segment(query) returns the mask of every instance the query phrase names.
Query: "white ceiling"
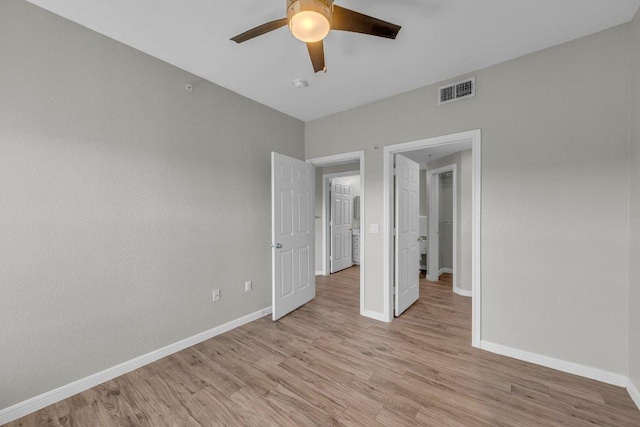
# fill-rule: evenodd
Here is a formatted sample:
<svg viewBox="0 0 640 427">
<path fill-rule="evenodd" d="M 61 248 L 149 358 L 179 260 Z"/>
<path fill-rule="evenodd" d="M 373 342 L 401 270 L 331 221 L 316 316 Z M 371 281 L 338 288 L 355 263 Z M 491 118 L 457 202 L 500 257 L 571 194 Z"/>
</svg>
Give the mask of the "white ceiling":
<svg viewBox="0 0 640 427">
<path fill-rule="evenodd" d="M 462 143 L 448 144 L 420 149 L 408 152 L 400 153 L 404 156 L 420 164 L 421 169 L 426 169 L 426 165 L 430 163 L 458 152 L 472 149 L 472 145 L 471 142 L 460 142 Z"/>
<path fill-rule="evenodd" d="M 334 31 L 325 40 L 328 73 L 314 74 L 305 45 L 294 38 L 286 27 L 238 45 L 229 38 L 265 22 L 285 17 L 285 0 L 253 0 L 231 1 L 209 0 L 29 0 L 30 2 L 268 106 L 305 121 L 321 117 L 476 70 L 630 21 L 640 5 L 639 0 L 336 0 L 336 4 L 403 26 L 396 41 L 358 34 Z M 311 85 L 305 89 L 296 89 L 291 82 L 296 78 L 306 78 Z"/>
</svg>

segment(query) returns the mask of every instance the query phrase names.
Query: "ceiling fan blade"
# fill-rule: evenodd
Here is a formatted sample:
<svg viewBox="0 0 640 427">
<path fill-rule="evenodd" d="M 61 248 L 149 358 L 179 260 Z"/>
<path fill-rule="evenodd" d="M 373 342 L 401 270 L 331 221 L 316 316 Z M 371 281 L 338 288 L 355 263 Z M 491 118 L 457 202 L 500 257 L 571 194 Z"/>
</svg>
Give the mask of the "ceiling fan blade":
<svg viewBox="0 0 640 427">
<path fill-rule="evenodd" d="M 347 9 L 334 5 L 333 8 L 333 16 L 331 30 L 337 30 L 354 32 L 372 35 L 391 39 L 395 39 L 402 26 L 400 26 L 384 21 Z"/>
<path fill-rule="evenodd" d="M 307 46 L 313 67 L 316 73 L 320 71 L 326 71 L 325 62 L 323 41 L 311 43 L 307 43 Z"/>
<path fill-rule="evenodd" d="M 286 18 L 281 19 L 269 22 L 249 30 L 230 39 L 237 43 L 241 43 L 256 37 L 267 33 L 277 29 L 288 24 L 288 19 Z"/>
</svg>

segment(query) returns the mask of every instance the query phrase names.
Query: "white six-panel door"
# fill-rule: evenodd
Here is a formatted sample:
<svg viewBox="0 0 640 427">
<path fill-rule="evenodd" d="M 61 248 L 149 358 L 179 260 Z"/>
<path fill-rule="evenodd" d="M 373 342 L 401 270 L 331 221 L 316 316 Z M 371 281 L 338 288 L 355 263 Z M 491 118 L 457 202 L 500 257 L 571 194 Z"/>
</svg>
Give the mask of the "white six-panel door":
<svg viewBox="0 0 640 427">
<path fill-rule="evenodd" d="M 338 178 L 331 179 L 331 224 L 330 228 L 331 242 L 331 273 L 337 272 L 353 265 L 352 253 L 351 224 L 352 211 L 351 202 L 351 187 L 346 179 Z"/>
<path fill-rule="evenodd" d="M 396 232 L 395 241 L 395 315 L 398 316 L 419 299 L 419 245 L 418 241 L 419 233 L 419 164 L 399 154 L 396 154 L 395 223 Z"/>
<path fill-rule="evenodd" d="M 313 299 L 315 295 L 315 260 L 314 193 L 315 188 L 314 167 L 308 163 L 272 152 L 272 293 L 273 313 L 272 317 L 274 321 L 280 318 Z"/>
</svg>

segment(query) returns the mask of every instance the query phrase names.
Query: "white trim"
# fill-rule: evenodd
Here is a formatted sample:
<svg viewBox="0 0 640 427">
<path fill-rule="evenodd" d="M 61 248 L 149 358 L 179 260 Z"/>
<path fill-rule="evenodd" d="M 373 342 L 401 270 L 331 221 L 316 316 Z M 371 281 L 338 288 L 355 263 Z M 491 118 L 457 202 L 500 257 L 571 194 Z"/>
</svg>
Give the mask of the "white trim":
<svg viewBox="0 0 640 427">
<path fill-rule="evenodd" d="M 482 340 L 480 348 L 487 351 L 554 369 L 564 372 L 588 378 L 617 386 L 626 387 L 629 383 L 628 378 L 624 375 L 589 366 L 567 361 L 522 350 Z"/>
<path fill-rule="evenodd" d="M 481 305 L 482 280 L 481 269 L 482 262 L 481 258 L 482 254 L 481 236 L 482 198 L 482 183 L 481 164 L 482 153 L 481 130 L 476 130 L 473 137 L 472 166 L 473 175 L 472 180 L 472 346 L 476 347 L 480 347 L 482 326 Z"/>
<path fill-rule="evenodd" d="M 631 379 L 629 377 L 628 382 L 626 387 L 630 396 L 638 408 L 639 410 L 640 408 L 640 392 Z"/>
<path fill-rule="evenodd" d="M 323 270 L 316 270 L 315 273 L 316 276 L 324 276 L 325 274 Z"/>
<path fill-rule="evenodd" d="M 466 297 L 472 297 L 472 291 L 470 290 L 465 290 L 457 287 L 453 287 L 453 292 L 459 295 Z"/>
<path fill-rule="evenodd" d="M 260 310 L 198 334 L 161 348 L 73 382 L 11 406 L 0 411 L 0 426 L 8 423 L 38 410 L 84 391 L 160 359 L 229 331 L 258 319 L 271 313 L 273 307 L 267 307 Z"/>
<path fill-rule="evenodd" d="M 441 275 L 445 273 L 452 274 L 453 276 L 454 272 L 454 269 L 446 268 L 441 268 L 439 271 L 439 275 Z M 454 286 L 455 288 L 455 283 Z"/>
<path fill-rule="evenodd" d="M 393 176 L 393 154 L 424 148 L 471 141 L 472 147 L 473 178 L 472 189 L 473 218 L 472 235 L 473 246 L 472 251 L 472 346 L 480 348 L 481 334 L 481 240 L 481 129 L 465 132 L 386 146 L 383 149 L 383 251 L 384 255 L 383 262 L 383 295 L 384 303 L 383 307 L 385 320 L 390 322 L 393 318 L 393 271 L 391 267 L 393 263 L 393 252 L 391 246 L 393 239 L 393 227 L 391 211 L 393 204 L 392 180 Z"/>
<path fill-rule="evenodd" d="M 331 207 L 329 199 L 330 185 L 330 180 L 334 178 L 354 176 L 360 176 L 360 172 L 357 170 L 349 171 L 327 174 L 323 174 L 322 179 L 322 236 L 323 238 L 322 243 L 323 275 L 328 275 L 331 273 L 330 252 L 330 230 L 329 219 L 331 215 L 330 211 Z"/>
<path fill-rule="evenodd" d="M 377 320 L 383 322 L 388 322 L 384 313 L 382 313 L 370 310 L 362 310 L 361 315 L 368 317 L 372 319 Z"/>
<path fill-rule="evenodd" d="M 361 263 L 364 267 L 360 269 L 360 315 L 380 320 L 364 308 L 365 294 L 365 274 L 366 266 L 365 266 L 366 238 L 367 234 L 366 229 L 367 224 L 365 212 L 365 199 L 366 195 L 365 186 L 366 182 L 365 175 L 365 150 L 352 152 L 310 159 L 305 160 L 317 167 L 323 167 L 343 163 L 347 163 L 354 160 L 359 161 L 360 169 L 360 217 L 361 231 L 360 238 L 361 244 L 360 257 Z M 323 235 L 327 234 L 323 229 Z"/>
</svg>

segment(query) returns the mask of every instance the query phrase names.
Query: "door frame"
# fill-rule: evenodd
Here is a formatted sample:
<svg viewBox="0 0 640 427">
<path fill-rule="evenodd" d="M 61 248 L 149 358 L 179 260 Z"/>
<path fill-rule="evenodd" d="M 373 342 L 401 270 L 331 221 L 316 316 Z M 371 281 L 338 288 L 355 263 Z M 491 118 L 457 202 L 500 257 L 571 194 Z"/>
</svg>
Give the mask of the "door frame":
<svg viewBox="0 0 640 427">
<path fill-rule="evenodd" d="M 360 315 L 370 317 L 378 320 L 382 320 L 379 313 L 373 312 L 366 310 L 364 305 L 365 297 L 365 286 L 366 240 L 366 225 L 367 225 L 365 213 L 366 184 L 365 177 L 365 150 L 357 151 L 309 159 L 305 160 L 316 167 L 328 167 L 351 162 L 358 161 L 360 166 L 360 222 L 361 232 L 360 236 L 361 248 L 360 279 Z M 323 243 L 323 249 L 326 255 L 326 237 Z M 323 265 L 325 272 L 327 267 L 325 258 Z M 326 235 L 326 231 L 322 233 Z"/>
<path fill-rule="evenodd" d="M 322 231 L 323 240 L 322 245 L 323 267 L 322 271 L 316 271 L 316 275 L 330 275 L 330 246 L 331 232 L 329 223 L 331 208 L 329 197 L 330 188 L 329 181 L 333 178 L 360 176 L 359 171 L 355 170 L 353 171 L 349 171 L 326 174 L 323 175 L 322 182 Z M 362 201 L 362 194 L 360 194 L 361 198 Z"/>
<path fill-rule="evenodd" d="M 479 348 L 481 337 L 481 197 L 481 129 L 385 146 L 383 150 L 383 262 L 383 296 L 384 300 L 383 311 L 384 320 L 390 323 L 393 319 L 393 301 L 394 283 L 392 266 L 394 262 L 393 249 L 393 185 L 394 154 L 425 148 L 465 142 L 470 142 L 472 146 L 473 181 L 472 186 L 472 325 L 472 346 Z"/>
<path fill-rule="evenodd" d="M 457 267 L 458 263 L 457 242 L 458 209 L 457 202 L 458 193 L 457 182 L 457 163 L 432 170 L 427 170 L 426 177 L 429 183 L 429 192 L 428 196 L 429 202 L 428 235 L 429 237 L 434 216 L 432 212 L 434 205 L 440 208 L 439 199 L 439 189 L 438 185 L 440 180 L 439 175 L 442 173 L 453 172 L 453 226 L 452 265 L 452 285 L 453 291 L 459 294 Z M 428 280 L 437 281 L 439 277 L 441 268 L 438 269 L 434 280 L 433 271 L 430 267 L 432 262 L 430 255 L 436 248 L 428 237 L 427 262 L 427 273 L 432 272 L 427 275 Z M 437 248 L 439 251 L 439 238 Z M 439 223 L 434 225 L 439 227 Z"/>
</svg>

